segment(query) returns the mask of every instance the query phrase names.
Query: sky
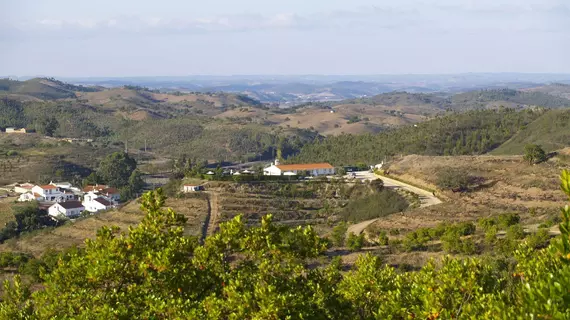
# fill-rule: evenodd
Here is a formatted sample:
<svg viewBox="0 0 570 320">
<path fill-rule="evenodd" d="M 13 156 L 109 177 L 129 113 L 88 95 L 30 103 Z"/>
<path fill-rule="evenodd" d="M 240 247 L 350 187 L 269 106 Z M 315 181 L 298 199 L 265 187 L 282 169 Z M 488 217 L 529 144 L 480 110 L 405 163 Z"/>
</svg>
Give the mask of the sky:
<svg viewBox="0 0 570 320">
<path fill-rule="evenodd" d="M 85 77 L 220 75 L 295 75 L 312 74 L 335 75 L 410 74 L 437 74 L 479 72 L 570 73 L 570 0 L 238 0 L 162 0 L 158 1 L 136 0 L 0 0 L 0 75 L 26 76 Z"/>
</svg>

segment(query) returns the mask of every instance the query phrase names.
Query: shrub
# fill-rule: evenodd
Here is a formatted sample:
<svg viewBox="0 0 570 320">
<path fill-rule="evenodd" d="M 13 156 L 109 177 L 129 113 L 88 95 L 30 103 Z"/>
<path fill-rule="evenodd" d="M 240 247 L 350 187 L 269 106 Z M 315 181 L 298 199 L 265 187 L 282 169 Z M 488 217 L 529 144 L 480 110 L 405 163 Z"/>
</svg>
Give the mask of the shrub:
<svg viewBox="0 0 570 320">
<path fill-rule="evenodd" d="M 531 248 L 538 249 L 546 247 L 550 241 L 550 236 L 548 230 L 544 229 L 539 229 L 537 232 L 532 234 L 527 237 L 526 241 L 527 243 Z"/>
<path fill-rule="evenodd" d="M 505 229 L 511 226 L 518 224 L 520 221 L 520 217 L 518 214 L 514 213 L 510 213 L 508 214 L 503 214 L 497 217 L 497 222 L 498 226 L 502 229 Z"/>
<path fill-rule="evenodd" d="M 378 245 L 387 245 L 389 244 L 389 240 L 387 235 L 385 231 L 381 231 L 379 235 L 378 234 L 378 239 L 377 241 Z"/>
<path fill-rule="evenodd" d="M 362 233 L 358 235 L 355 235 L 355 234 L 351 232 L 348 236 L 346 240 L 346 246 L 352 251 L 357 251 L 361 249 L 363 247 L 364 243 L 364 234 Z"/>
<path fill-rule="evenodd" d="M 536 164 L 541 162 L 546 161 L 547 157 L 545 152 L 539 145 L 533 144 L 529 144 L 524 147 L 524 154 L 523 159 L 532 165 L 532 164 Z"/>
<path fill-rule="evenodd" d="M 437 179 L 436 183 L 439 188 L 443 190 L 464 191 L 468 190 L 469 186 L 473 182 L 474 178 L 466 171 L 462 169 L 451 168 L 440 169 L 437 175 Z"/>
<path fill-rule="evenodd" d="M 334 227 L 332 233 L 331 238 L 332 242 L 335 246 L 339 247 L 343 246 L 345 242 L 346 234 L 348 227 L 346 223 L 347 222 L 340 222 L 339 224 Z"/>
<path fill-rule="evenodd" d="M 506 237 L 510 240 L 519 240 L 524 238 L 525 234 L 523 228 L 520 224 L 515 224 L 517 225 L 512 225 L 507 228 Z"/>
</svg>

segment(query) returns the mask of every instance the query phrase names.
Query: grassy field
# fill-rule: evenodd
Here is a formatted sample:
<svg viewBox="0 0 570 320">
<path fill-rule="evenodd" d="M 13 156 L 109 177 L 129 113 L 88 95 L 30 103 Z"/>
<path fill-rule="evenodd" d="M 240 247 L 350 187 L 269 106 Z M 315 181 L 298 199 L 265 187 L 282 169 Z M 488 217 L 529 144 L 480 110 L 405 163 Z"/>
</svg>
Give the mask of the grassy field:
<svg viewBox="0 0 570 320">
<path fill-rule="evenodd" d="M 23 235 L 19 238 L 11 239 L 0 245 L 0 251 L 18 251 L 27 252 L 39 256 L 48 249 L 61 249 L 76 245 L 83 245 L 85 238 L 94 238 L 97 230 L 104 226 L 117 226 L 124 232 L 128 231 L 128 227 L 133 226 L 139 223 L 143 217 L 142 213 L 137 202 L 133 201 L 119 210 L 114 210 L 97 214 L 87 218 L 78 220 L 57 228 L 41 230 L 28 234 Z M 178 213 L 185 215 L 188 219 L 185 229 L 187 234 L 195 235 L 199 235 L 201 231 L 201 227 L 207 214 L 207 203 L 205 199 L 199 198 L 183 198 L 177 199 L 173 198 L 167 200 L 166 206 L 172 208 Z"/>
</svg>

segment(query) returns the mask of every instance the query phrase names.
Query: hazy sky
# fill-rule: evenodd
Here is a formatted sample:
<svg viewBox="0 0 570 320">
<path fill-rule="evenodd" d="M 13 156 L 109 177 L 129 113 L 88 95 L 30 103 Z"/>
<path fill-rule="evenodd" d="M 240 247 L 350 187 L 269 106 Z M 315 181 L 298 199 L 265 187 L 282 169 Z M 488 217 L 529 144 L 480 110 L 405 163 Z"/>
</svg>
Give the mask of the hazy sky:
<svg viewBox="0 0 570 320">
<path fill-rule="evenodd" d="M 273 74 L 389 74 L 414 73 L 505 72 L 570 73 L 570 0 L 267 0 L 103 0 L 93 1 L 71 0 L 0 0 L 0 75 L 97 76 Z"/>
</svg>

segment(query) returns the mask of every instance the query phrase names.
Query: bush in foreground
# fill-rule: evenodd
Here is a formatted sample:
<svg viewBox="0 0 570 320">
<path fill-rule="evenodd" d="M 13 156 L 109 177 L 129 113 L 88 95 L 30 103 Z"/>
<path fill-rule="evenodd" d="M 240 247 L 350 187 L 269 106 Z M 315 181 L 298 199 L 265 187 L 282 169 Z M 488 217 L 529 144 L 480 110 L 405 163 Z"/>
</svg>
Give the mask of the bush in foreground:
<svg viewBox="0 0 570 320">
<path fill-rule="evenodd" d="M 544 249 L 536 251 L 527 246 L 519 246 L 515 251 L 516 266 L 485 261 L 477 258 L 461 259 L 445 258 L 439 263 L 429 263 L 418 271 L 399 272 L 394 268 L 382 264 L 379 258 L 369 255 L 360 256 L 351 272 L 341 273 L 341 263 L 337 258 L 325 268 L 309 267 L 311 261 L 326 251 L 327 241 L 321 238 L 309 227 L 291 229 L 273 224 L 270 216 L 263 218 L 259 227 L 246 228 L 240 217 L 220 225 L 220 232 L 209 237 L 201 245 L 195 238 L 184 236 L 182 227 L 186 218 L 170 210 L 161 209 L 164 199 L 159 191 L 143 195 L 142 203 L 146 216 L 138 227 L 130 228 L 128 235 L 119 235 L 116 228 L 102 228 L 95 239 L 86 241 L 85 249 L 71 252 L 59 260 L 51 273 L 44 274 L 42 288 L 31 294 L 18 277 L 6 284 L 0 311 L 0 319 L 250 319 L 550 319 L 567 319 L 570 310 L 570 206 L 563 209 L 563 220 L 560 225 L 561 236 Z M 562 188 L 570 197 L 570 173 L 565 171 L 562 176 Z"/>
</svg>

